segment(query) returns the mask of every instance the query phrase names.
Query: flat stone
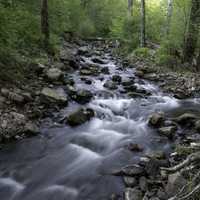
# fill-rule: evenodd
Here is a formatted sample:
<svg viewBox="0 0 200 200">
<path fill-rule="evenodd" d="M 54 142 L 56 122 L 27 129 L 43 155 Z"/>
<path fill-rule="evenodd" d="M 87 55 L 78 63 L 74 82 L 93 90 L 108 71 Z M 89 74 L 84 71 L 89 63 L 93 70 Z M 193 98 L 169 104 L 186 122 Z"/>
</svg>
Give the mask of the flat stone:
<svg viewBox="0 0 200 200">
<path fill-rule="evenodd" d="M 45 87 L 47 88 L 43 88 L 43 90 L 42 90 L 40 95 L 41 99 L 42 102 L 47 104 L 50 103 L 60 104 L 65 105 L 68 103 L 68 100 L 66 95 L 63 89 L 53 89 L 49 88 Z"/>
<path fill-rule="evenodd" d="M 158 129 L 160 130 L 158 130 L 160 134 L 169 138 L 170 139 L 172 139 L 174 135 L 177 130 L 177 127 L 175 126 L 169 126 L 167 127 L 162 127 Z"/>
</svg>

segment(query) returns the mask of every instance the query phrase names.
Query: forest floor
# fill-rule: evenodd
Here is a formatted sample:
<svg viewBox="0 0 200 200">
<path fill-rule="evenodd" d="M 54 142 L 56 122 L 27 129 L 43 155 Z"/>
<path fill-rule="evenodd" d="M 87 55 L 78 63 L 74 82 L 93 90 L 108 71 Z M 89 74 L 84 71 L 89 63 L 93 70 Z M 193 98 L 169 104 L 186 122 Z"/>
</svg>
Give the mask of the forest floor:
<svg viewBox="0 0 200 200">
<path fill-rule="evenodd" d="M 73 91 L 74 80 L 65 75 L 70 74 L 78 70 L 84 75 L 93 75 L 99 72 L 95 65 L 91 68 L 86 67 L 80 69 L 81 55 L 88 56 L 92 53 L 84 46 L 88 43 L 84 41 L 77 40 L 72 43 L 65 41 L 60 52 L 59 60 L 51 61 L 46 65 L 39 63 L 33 65 L 34 70 L 32 70 L 26 75 L 30 78 L 21 85 L 9 84 L 5 82 L 1 85 L 0 106 L 0 141 L 2 145 L 15 140 L 20 140 L 26 137 L 31 137 L 39 133 L 41 123 L 51 124 L 56 117 L 56 112 L 74 100 L 80 104 L 91 101 L 92 96 L 89 92 Z M 143 192 L 146 196 L 142 199 L 154 199 L 166 200 L 166 190 L 168 195 L 175 195 L 179 190 L 187 185 L 187 181 L 199 170 L 196 166 L 192 170 L 188 170 L 179 171 L 175 169 L 161 168 L 164 167 L 170 167 L 187 158 L 188 152 L 196 152 L 196 146 L 191 149 L 190 145 L 198 140 L 195 132 L 200 130 L 200 124 L 198 116 L 190 113 L 186 113 L 174 121 L 169 121 L 172 119 L 164 119 L 163 113 L 154 113 L 151 117 L 149 122 L 153 126 L 158 129 L 165 135 L 170 138 L 176 128 L 177 125 L 183 127 L 187 124 L 187 128 L 191 126 L 195 133 L 183 141 L 178 143 L 177 147 L 183 144 L 176 152 L 169 157 L 165 157 L 162 153 L 157 153 L 148 157 L 141 158 L 141 165 L 137 165 L 127 166 L 113 173 L 113 175 L 120 176 L 125 176 L 125 182 L 127 187 L 125 193 L 125 200 L 140 200 Z M 162 88 L 166 92 L 178 99 L 185 99 L 199 97 L 200 87 L 200 81 L 197 74 L 193 73 L 178 73 L 161 70 L 141 60 L 136 61 L 125 59 L 122 64 L 128 68 L 135 68 L 135 75 L 141 79 L 152 81 Z M 112 42 L 100 44 L 105 51 L 109 48 L 113 49 Z M 149 95 L 142 91 L 134 91 L 134 95 Z M 140 151 L 140 148 L 136 145 L 129 147 L 134 151 Z M 104 62 L 98 58 L 99 51 L 95 51 L 97 57 L 95 62 L 99 63 Z M 67 95 L 63 89 L 59 88 L 60 85 L 65 85 L 69 95 Z M 111 199 L 121 199 L 114 194 Z M 71 120 L 72 125 L 79 123 L 79 122 Z M 169 124 L 165 127 L 162 127 L 164 121 Z M 91 84 L 90 80 L 84 79 L 87 84 Z M 106 87 L 114 88 L 114 85 L 110 84 Z M 108 73 L 106 67 L 102 73 Z M 147 189 L 151 187 L 151 192 Z M 197 143 L 197 149 L 199 148 Z"/>
</svg>

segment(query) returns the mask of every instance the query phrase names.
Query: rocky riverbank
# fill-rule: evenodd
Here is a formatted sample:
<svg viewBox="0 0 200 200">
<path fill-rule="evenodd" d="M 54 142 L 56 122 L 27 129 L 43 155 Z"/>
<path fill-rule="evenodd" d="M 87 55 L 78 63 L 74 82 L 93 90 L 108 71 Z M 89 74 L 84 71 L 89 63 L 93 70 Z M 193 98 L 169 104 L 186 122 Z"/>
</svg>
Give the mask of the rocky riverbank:
<svg viewBox="0 0 200 200">
<path fill-rule="evenodd" d="M 131 57 L 132 58 L 127 58 L 126 62 L 131 66 L 135 66 L 136 68 L 136 75 L 141 78 L 151 81 L 155 82 L 167 93 L 171 93 L 175 98 L 180 99 L 184 99 L 198 97 L 200 96 L 200 85 L 199 74 L 185 69 L 184 65 L 182 71 L 177 71 L 163 66 L 161 67 L 158 66 L 154 63 L 150 61 L 143 61 L 143 60 Z"/>
</svg>

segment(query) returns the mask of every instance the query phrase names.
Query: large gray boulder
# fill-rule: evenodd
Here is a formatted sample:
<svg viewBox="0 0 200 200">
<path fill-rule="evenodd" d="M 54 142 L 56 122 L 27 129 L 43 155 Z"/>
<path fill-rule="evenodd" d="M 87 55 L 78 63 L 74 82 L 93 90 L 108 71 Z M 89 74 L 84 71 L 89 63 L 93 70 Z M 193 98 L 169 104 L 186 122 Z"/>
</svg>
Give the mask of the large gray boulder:
<svg viewBox="0 0 200 200">
<path fill-rule="evenodd" d="M 94 117 L 95 114 L 93 110 L 89 108 L 82 108 L 78 110 L 71 114 L 67 117 L 66 116 L 66 120 L 67 124 L 68 124 L 73 127 L 78 126 L 85 123 L 90 120 L 90 119 Z"/>
<path fill-rule="evenodd" d="M 43 88 L 40 94 L 40 98 L 43 103 L 47 104 L 51 103 L 61 105 L 67 105 L 68 101 L 67 97 L 63 89 L 59 88 L 61 89 L 53 89 L 46 87 L 44 88 Z"/>
</svg>

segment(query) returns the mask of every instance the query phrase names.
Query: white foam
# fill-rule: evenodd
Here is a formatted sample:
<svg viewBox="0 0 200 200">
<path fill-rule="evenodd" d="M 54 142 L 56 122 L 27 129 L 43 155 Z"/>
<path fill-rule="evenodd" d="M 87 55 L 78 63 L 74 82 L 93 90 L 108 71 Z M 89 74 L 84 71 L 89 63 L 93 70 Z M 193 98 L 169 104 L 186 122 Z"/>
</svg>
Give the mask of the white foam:
<svg viewBox="0 0 200 200">
<path fill-rule="evenodd" d="M 77 189 L 69 187 L 67 187 L 60 185 L 54 185 L 50 186 L 44 189 L 45 192 L 54 192 L 58 191 L 62 192 L 67 195 L 73 196 L 74 197 L 78 196 L 79 193 Z"/>
<path fill-rule="evenodd" d="M 122 112 L 128 108 L 132 101 L 131 99 L 118 99 L 112 98 L 110 99 L 97 99 L 93 101 L 91 105 L 93 104 L 97 106 L 97 105 L 105 108 L 109 108 L 112 112 L 117 113 L 118 113 Z"/>
<path fill-rule="evenodd" d="M 23 190 L 25 187 L 25 186 L 18 182 L 17 182 L 14 180 L 10 178 L 0 178 L 0 185 L 7 186 L 9 186 L 15 190 L 16 192 L 19 191 Z"/>
</svg>

